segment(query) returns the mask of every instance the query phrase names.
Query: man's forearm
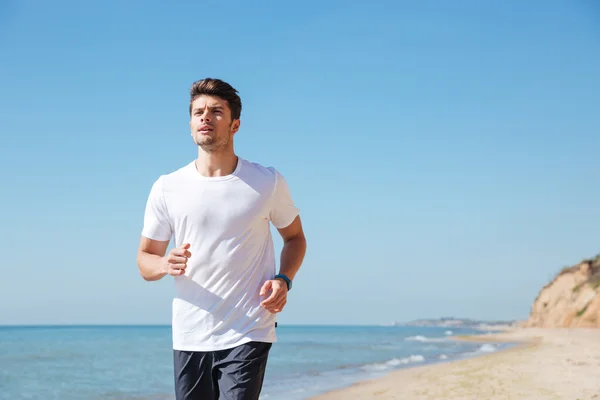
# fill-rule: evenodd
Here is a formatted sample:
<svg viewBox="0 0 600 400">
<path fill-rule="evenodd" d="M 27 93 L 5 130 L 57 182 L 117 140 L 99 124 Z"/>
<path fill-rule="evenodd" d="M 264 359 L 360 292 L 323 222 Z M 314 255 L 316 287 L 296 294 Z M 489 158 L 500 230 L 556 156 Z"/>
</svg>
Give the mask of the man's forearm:
<svg viewBox="0 0 600 400">
<path fill-rule="evenodd" d="M 299 269 L 303 261 L 306 251 L 306 238 L 302 235 L 284 242 L 281 254 L 280 267 L 280 273 L 285 275 L 291 280 L 293 280 Z"/>
<path fill-rule="evenodd" d="M 158 280 L 162 278 L 167 274 L 164 261 L 162 256 L 157 255 L 148 253 L 143 251 L 138 251 L 137 262 L 140 273 L 143 278 L 148 281 L 154 281 Z"/>
</svg>

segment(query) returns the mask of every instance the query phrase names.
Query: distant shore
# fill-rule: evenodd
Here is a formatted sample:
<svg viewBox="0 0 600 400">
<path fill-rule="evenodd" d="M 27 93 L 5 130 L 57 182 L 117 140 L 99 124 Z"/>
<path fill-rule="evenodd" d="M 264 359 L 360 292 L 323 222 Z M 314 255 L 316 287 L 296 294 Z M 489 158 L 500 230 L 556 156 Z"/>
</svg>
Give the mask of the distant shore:
<svg viewBox="0 0 600 400">
<path fill-rule="evenodd" d="M 517 346 L 495 353 L 457 361 L 411 368 L 395 371 L 382 378 L 358 383 L 347 388 L 334 391 L 311 398 L 313 400 L 366 400 L 370 399 L 387 400 L 393 399 L 412 400 L 463 400 L 470 399 L 503 400 L 509 399 L 530 400 L 554 399 L 559 400 L 600 400 L 600 381 L 598 373 L 600 369 L 600 329 L 546 329 L 505 327 L 501 333 L 454 337 L 455 339 L 482 342 L 518 342 Z"/>
</svg>

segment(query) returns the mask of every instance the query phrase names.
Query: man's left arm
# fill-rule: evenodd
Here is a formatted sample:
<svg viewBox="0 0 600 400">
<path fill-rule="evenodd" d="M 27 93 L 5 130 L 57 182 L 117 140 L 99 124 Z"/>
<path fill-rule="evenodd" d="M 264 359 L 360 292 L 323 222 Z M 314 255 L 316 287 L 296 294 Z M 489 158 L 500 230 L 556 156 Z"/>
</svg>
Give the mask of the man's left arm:
<svg viewBox="0 0 600 400">
<path fill-rule="evenodd" d="M 288 286 L 295 277 L 303 261 L 306 251 L 306 239 L 303 230 L 298 208 L 294 204 L 287 181 L 279 172 L 275 171 L 276 180 L 272 198 L 269 216 L 270 220 L 283 238 L 283 246 L 281 254 L 279 275 L 265 282 L 260 291 L 261 296 L 269 296 L 260 304 L 273 314 L 282 311 L 287 301 Z"/>
<path fill-rule="evenodd" d="M 307 245 L 301 222 L 300 216 L 297 216 L 289 226 L 278 230 L 283 240 L 283 245 L 281 253 L 279 274 L 286 276 L 292 282 L 302 264 L 306 251 Z M 271 295 L 260 304 L 272 313 L 277 313 L 282 311 L 287 301 L 288 284 L 284 278 L 276 278 L 266 282 L 261 289 L 260 295 L 263 296 L 267 294 L 269 290 L 272 290 Z"/>
<path fill-rule="evenodd" d="M 283 240 L 283 246 L 281 254 L 279 274 L 283 274 L 291 280 L 293 280 L 299 269 L 303 261 L 306 251 L 306 239 L 303 230 L 300 216 L 297 216 L 294 220 L 288 227 L 278 230 Z"/>
</svg>

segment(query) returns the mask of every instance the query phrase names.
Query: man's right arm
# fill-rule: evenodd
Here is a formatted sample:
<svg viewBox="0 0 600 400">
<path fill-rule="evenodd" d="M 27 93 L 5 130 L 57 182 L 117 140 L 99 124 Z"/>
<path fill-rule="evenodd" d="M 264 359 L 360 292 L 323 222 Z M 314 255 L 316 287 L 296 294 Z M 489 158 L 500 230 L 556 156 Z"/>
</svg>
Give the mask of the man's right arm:
<svg viewBox="0 0 600 400">
<path fill-rule="evenodd" d="M 178 276 L 184 274 L 187 266 L 187 259 L 192 256 L 189 250 L 190 245 L 188 244 L 173 249 L 165 256 L 169 241 L 159 241 L 150 239 L 142 236 L 140 242 L 137 257 L 137 262 L 140 274 L 146 281 L 155 281 L 160 279 L 167 275 Z"/>
<path fill-rule="evenodd" d="M 166 274 L 164 258 L 169 241 L 159 241 L 150 239 L 142 236 L 140 242 L 137 257 L 137 263 L 141 276 L 147 281 L 155 281 L 163 278 Z"/>
<path fill-rule="evenodd" d="M 137 254 L 137 263 L 140 274 L 146 281 L 156 281 L 168 274 L 168 263 L 165 254 L 169 244 L 172 234 L 172 230 L 166 203 L 163 192 L 163 182 L 164 178 L 160 177 L 152 186 L 146 205 L 142 232 L 139 246 Z"/>
</svg>

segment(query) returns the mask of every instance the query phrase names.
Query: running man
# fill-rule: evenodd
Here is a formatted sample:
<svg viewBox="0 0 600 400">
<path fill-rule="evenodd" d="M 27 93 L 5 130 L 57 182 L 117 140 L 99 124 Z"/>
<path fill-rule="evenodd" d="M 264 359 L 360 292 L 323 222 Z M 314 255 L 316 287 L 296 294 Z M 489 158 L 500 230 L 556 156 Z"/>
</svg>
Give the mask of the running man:
<svg viewBox="0 0 600 400">
<path fill-rule="evenodd" d="M 196 82 L 191 86 L 189 108 L 191 135 L 198 148 L 198 157 L 177 170 L 159 177 L 152 186 L 146 205 L 137 262 L 140 274 L 146 281 L 156 281 L 168 275 L 173 277 L 176 290 L 172 306 L 172 336 L 176 400 L 257 400 L 261 391 L 269 352 L 276 339 L 276 316 L 286 305 L 288 292 L 305 256 L 306 244 L 298 209 L 293 202 L 287 182 L 275 168 L 262 166 L 237 156 L 234 150 L 234 136 L 240 128 L 241 100 L 234 88 L 222 80 L 208 78 Z M 270 223 L 279 231 L 284 243 L 280 258 L 280 270 L 276 271 L 276 261 Z M 175 246 L 167 253 L 171 237 Z"/>
</svg>

